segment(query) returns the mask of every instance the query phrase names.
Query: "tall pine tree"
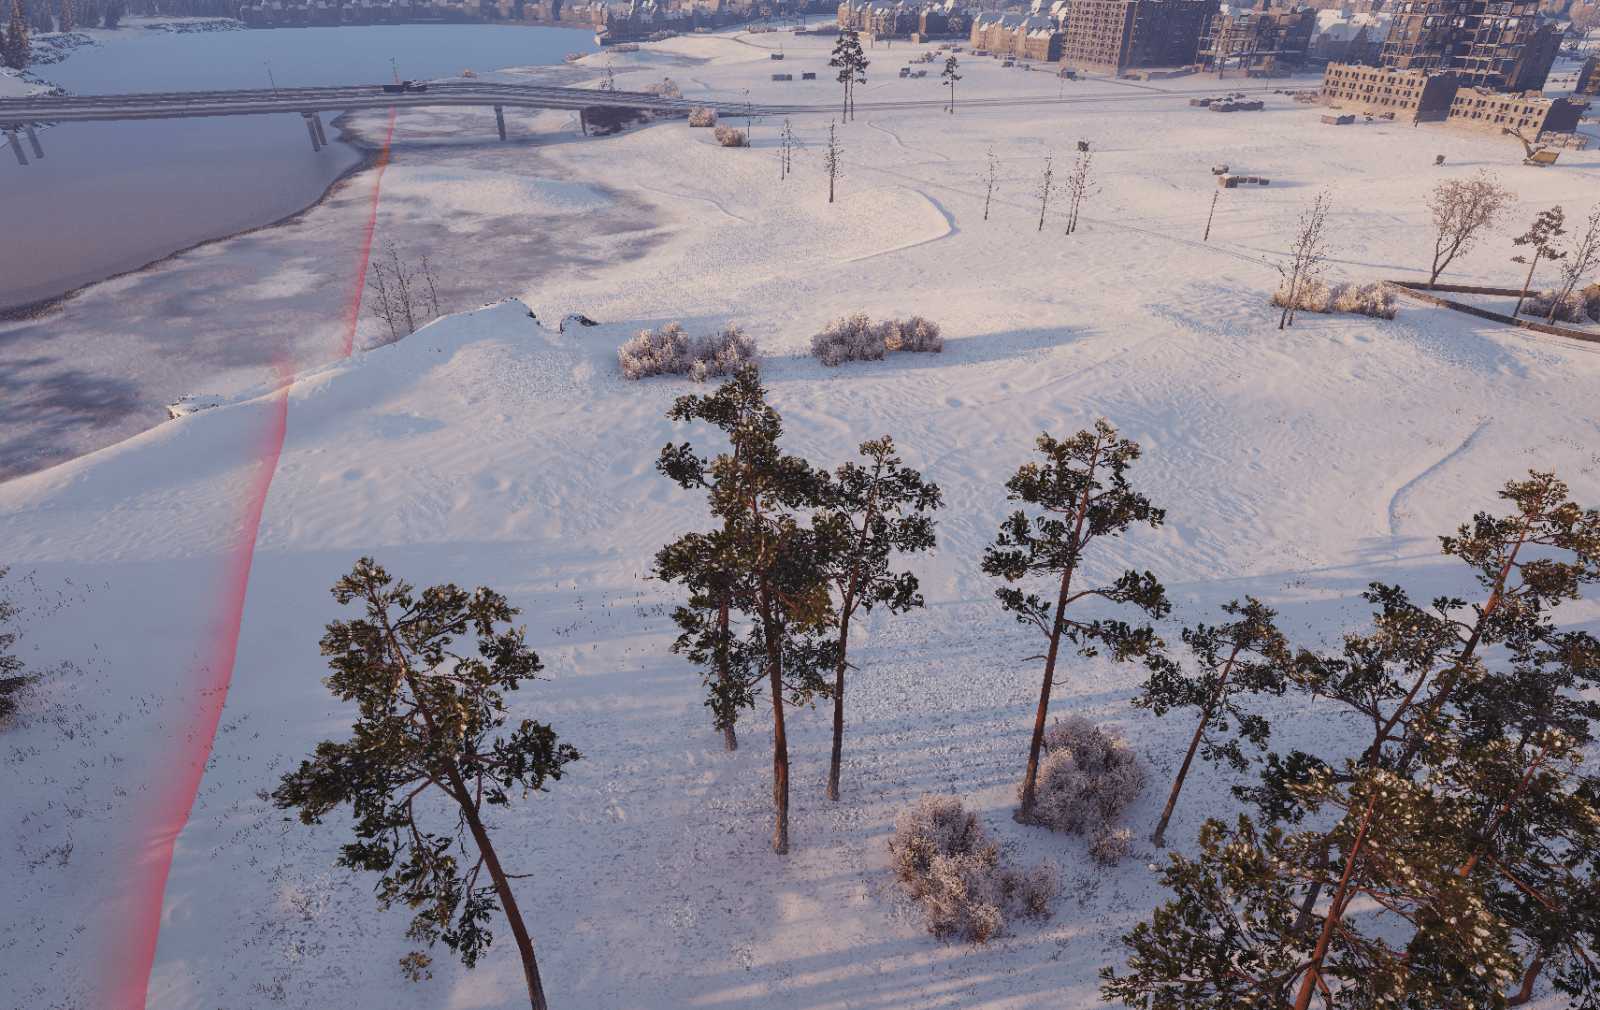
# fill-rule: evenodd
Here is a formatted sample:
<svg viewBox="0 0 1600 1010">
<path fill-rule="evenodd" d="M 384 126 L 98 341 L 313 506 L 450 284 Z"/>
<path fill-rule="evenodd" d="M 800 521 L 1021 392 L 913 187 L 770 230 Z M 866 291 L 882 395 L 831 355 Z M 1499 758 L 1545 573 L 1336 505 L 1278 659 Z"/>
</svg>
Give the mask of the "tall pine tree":
<svg viewBox="0 0 1600 1010">
<path fill-rule="evenodd" d="M 1017 819 L 1032 820 L 1041 749 L 1061 645 L 1064 641 L 1088 658 L 1103 649 L 1120 661 L 1147 656 L 1161 644 L 1150 626 L 1134 627 L 1121 620 L 1078 620 L 1072 607 L 1087 601 L 1127 605 L 1155 620 L 1171 610 L 1164 589 L 1152 573 L 1129 570 L 1113 582 L 1086 586 L 1074 585 L 1085 551 L 1099 540 L 1119 536 L 1136 524 L 1159 528 L 1166 514 L 1129 485 L 1127 471 L 1140 455 L 1139 444 L 1121 437 L 1104 419 L 1063 441 L 1042 433 L 1036 444 L 1044 462 L 1024 464 L 1007 484 L 1009 499 L 1038 509 L 1034 515 L 1021 508 L 1006 518 L 983 560 L 983 572 L 1009 583 L 995 592 L 1003 607 L 1046 638 L 1047 652 Z M 1054 586 L 1047 598 L 1009 584 L 1044 575 Z"/>
<path fill-rule="evenodd" d="M 356 703 L 358 715 L 349 740 L 319 742 L 313 757 L 285 775 L 271 797 L 278 808 L 298 810 L 301 822 L 313 824 L 346 803 L 354 812 L 356 840 L 341 846 L 339 865 L 382 874 L 377 893 L 381 907 L 402 904 L 415 912 L 407 937 L 427 948 L 442 940 L 470 969 L 493 942 L 488 920 L 498 908 L 504 914 L 520 952 L 531 1010 L 546 1010 L 547 1004 L 530 934 L 486 824 L 484 807 L 508 806 L 514 796 L 543 791 L 579 754 L 547 725 L 526 718 L 506 734 L 506 695 L 534 679 L 542 664 L 525 643 L 522 629 L 507 626 L 519 612 L 489 588 L 468 592 L 448 583 L 417 592 L 366 557 L 333 587 L 339 604 L 359 603 L 365 617 L 330 623 L 320 645 L 332 670 L 325 683 L 340 701 Z M 427 978 L 431 959 L 424 948 L 402 958 L 402 968 L 412 979 Z M 452 816 L 432 817 L 424 803 L 427 797 L 445 800 Z M 475 655 L 454 652 L 455 638 L 476 636 Z"/>
<path fill-rule="evenodd" d="M 859 451 L 866 463 L 849 462 L 837 468 L 833 481 L 826 485 L 821 509 L 813 520 L 826 573 L 836 595 L 837 632 L 833 690 L 833 732 L 827 796 L 838 801 L 844 727 L 844 696 L 850 625 L 857 610 L 869 613 L 880 604 L 891 613 L 901 613 L 924 605 L 915 575 L 889 569 L 893 554 L 930 550 L 935 546 L 933 512 L 942 504 L 941 491 L 897 457 L 891 437 L 861 443 Z"/>
<path fill-rule="evenodd" d="M 12 0 L 10 19 L 3 44 L 0 48 L 0 60 L 5 66 L 18 70 L 25 69 L 30 62 L 31 54 L 28 26 L 21 0 Z"/>
<path fill-rule="evenodd" d="M 843 87 L 841 119 L 854 119 L 854 86 L 866 82 L 865 70 L 870 64 L 865 57 L 858 32 L 850 29 L 842 32 L 834 48 L 828 65 L 839 70 L 836 79 Z"/>
<path fill-rule="evenodd" d="M 1179 665 L 1163 654 L 1154 654 L 1149 661 L 1150 676 L 1132 703 L 1160 717 L 1177 708 L 1194 708 L 1200 715 L 1151 840 L 1157 847 L 1164 845 L 1164 835 L 1197 752 L 1212 762 L 1224 762 L 1239 773 L 1249 768 L 1241 743 L 1264 748 L 1271 729 L 1267 719 L 1240 706 L 1240 695 L 1263 693 L 1280 695 L 1287 689 L 1293 656 L 1286 640 L 1275 624 L 1275 613 L 1252 597 L 1241 603 L 1233 600 L 1222 608 L 1232 620 L 1220 626 L 1201 625 L 1183 630 L 1183 640 L 1193 655 L 1197 671 L 1187 676 Z"/>
<path fill-rule="evenodd" d="M 729 594 L 731 609 L 743 615 L 752 625 L 738 647 L 727 642 L 730 669 L 738 671 L 760 657 L 773 712 L 774 852 L 788 852 L 789 766 L 785 708 L 827 693 L 826 672 L 833 669 L 834 648 L 821 634 L 834 623 L 822 545 L 816 532 L 799 518 L 821 503 L 826 477 L 803 460 L 781 453 L 782 421 L 768 402 L 756 368 L 747 365 L 713 394 L 680 396 L 668 414 L 675 421 L 708 423 L 725 433 L 731 449 L 710 459 L 697 454 L 688 442 L 663 447 L 657 468 L 682 487 L 706 491 L 710 513 L 722 523 L 715 549 L 707 552 Z M 707 584 L 709 577 L 692 574 L 679 563 L 675 544 L 658 556 L 657 575 L 671 580 Z M 713 680 L 713 691 L 735 691 Z"/>
</svg>

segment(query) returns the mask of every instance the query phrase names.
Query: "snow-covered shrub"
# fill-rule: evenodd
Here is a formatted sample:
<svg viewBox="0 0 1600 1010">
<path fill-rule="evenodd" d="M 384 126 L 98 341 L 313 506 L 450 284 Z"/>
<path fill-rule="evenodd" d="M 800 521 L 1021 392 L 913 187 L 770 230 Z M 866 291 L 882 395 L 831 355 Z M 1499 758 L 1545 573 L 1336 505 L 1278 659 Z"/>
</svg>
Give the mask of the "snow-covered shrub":
<svg viewBox="0 0 1600 1010">
<path fill-rule="evenodd" d="M 1050 903 L 1060 891 L 1059 870 L 1049 861 L 1023 873 L 1001 864 L 998 846 L 992 842 L 974 814 L 966 811 L 958 798 L 947 796 L 926 796 L 897 817 L 895 831 L 889 842 L 893 865 L 898 879 L 924 912 L 930 932 L 941 938 L 960 938 L 983 944 L 1003 930 L 1008 919 L 1048 917 Z"/>
<path fill-rule="evenodd" d="M 943 343 L 938 324 L 917 315 L 904 320 L 884 320 L 874 324 L 865 314 L 858 313 L 832 321 L 812 339 L 812 354 L 825 365 L 836 366 L 848 361 L 883 359 L 889 352 L 941 352 Z"/>
<path fill-rule="evenodd" d="M 811 339 L 812 354 L 826 366 L 837 366 L 847 361 L 883 359 L 887 351 L 885 328 L 873 325 L 867 315 L 858 313 L 831 322 Z"/>
<path fill-rule="evenodd" d="M 715 334 L 699 338 L 690 337 L 676 321 L 654 330 L 643 330 L 618 348 L 619 365 L 625 378 L 634 380 L 662 374 L 687 375 L 698 381 L 733 373 L 741 365 L 756 358 L 754 341 L 735 325 L 729 324 Z"/>
<path fill-rule="evenodd" d="M 1070 716 L 1049 726 L 1044 737 L 1045 754 L 1039 766 L 1033 820 L 1056 831 L 1093 835 L 1113 826 L 1118 816 L 1135 800 L 1144 786 L 1145 774 L 1141 762 L 1123 739 L 1108 732 L 1079 716 Z"/>
<path fill-rule="evenodd" d="M 942 353 L 943 343 L 939 327 L 936 323 L 919 316 L 913 316 L 905 320 L 896 320 L 889 323 L 885 339 L 887 350 L 894 352 L 913 352 Z"/>
<path fill-rule="evenodd" d="M 646 93 L 666 98 L 677 99 L 683 97 L 678 85 L 669 78 L 664 78 L 661 83 L 646 85 L 642 90 Z"/>
<path fill-rule="evenodd" d="M 1586 315 L 1594 322 L 1600 323 L 1600 282 L 1588 286 L 1582 292 Z"/>
<path fill-rule="evenodd" d="M 1397 312 L 1397 299 L 1391 290 L 1380 282 L 1365 284 L 1340 284 L 1330 285 L 1319 280 L 1300 284 L 1296 298 L 1295 310 L 1321 313 L 1352 313 L 1387 319 L 1393 319 Z M 1271 304 L 1276 307 L 1284 307 L 1288 300 L 1288 291 L 1281 286 L 1272 295 Z"/>
<path fill-rule="evenodd" d="M 688 126 L 697 128 L 706 127 L 713 127 L 717 125 L 717 113 L 715 109 L 707 107 L 694 107 L 690 112 L 688 118 Z"/>
<path fill-rule="evenodd" d="M 731 148 L 748 147 L 748 139 L 745 131 L 734 128 L 719 125 L 714 128 L 714 137 L 719 146 Z"/>
<path fill-rule="evenodd" d="M 1585 292 L 1576 292 L 1561 301 L 1554 315 L 1555 322 L 1584 322 L 1589 317 L 1585 307 Z M 1552 290 L 1549 290 L 1530 295 L 1523 304 L 1522 315 L 1542 319 L 1550 318 L 1552 304 L 1556 302 L 1559 293 Z"/>
<path fill-rule="evenodd" d="M 1117 865 L 1131 854 L 1133 846 L 1133 836 L 1131 830 L 1125 827 L 1116 827 L 1102 826 L 1092 838 L 1089 847 L 1089 853 L 1094 862 L 1100 866 L 1109 867 Z"/>
</svg>

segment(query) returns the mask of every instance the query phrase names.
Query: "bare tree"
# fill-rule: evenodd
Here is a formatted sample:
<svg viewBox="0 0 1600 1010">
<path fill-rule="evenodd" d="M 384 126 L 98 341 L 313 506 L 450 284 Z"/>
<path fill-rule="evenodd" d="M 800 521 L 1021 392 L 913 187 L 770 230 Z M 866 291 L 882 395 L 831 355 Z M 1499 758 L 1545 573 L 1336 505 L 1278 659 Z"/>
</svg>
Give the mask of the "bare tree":
<svg viewBox="0 0 1600 1010">
<path fill-rule="evenodd" d="M 827 147 L 824 156 L 824 166 L 829 182 L 829 196 L 828 200 L 830 204 L 834 202 L 836 180 L 842 176 L 841 150 L 836 137 L 836 122 L 830 121 Z"/>
<path fill-rule="evenodd" d="M 1528 264 L 1529 268 L 1512 316 L 1519 315 L 1523 304 L 1526 300 L 1537 266 L 1542 259 L 1559 260 L 1567 254 L 1555 248 L 1555 240 L 1565 234 L 1563 209 L 1558 205 L 1538 214 L 1527 232 L 1513 240 L 1516 246 L 1531 246 L 1533 250 L 1532 258 L 1521 255 L 1514 256 L 1512 262 Z"/>
<path fill-rule="evenodd" d="M 1442 180 L 1429 194 L 1427 204 L 1436 236 L 1429 282 L 1430 289 L 1436 282 L 1439 276 L 1457 257 L 1470 249 L 1485 230 L 1496 222 L 1515 199 L 1514 194 L 1500 184 L 1497 178 L 1489 171 L 1481 171 L 1469 179 Z"/>
<path fill-rule="evenodd" d="M 1036 194 L 1040 201 L 1040 210 L 1037 231 L 1042 232 L 1046 217 L 1050 199 L 1058 185 L 1054 182 L 1053 158 L 1047 155 L 1040 182 L 1036 190 Z"/>
<path fill-rule="evenodd" d="M 1066 185 L 1069 204 L 1066 234 L 1070 235 L 1075 232 L 1079 218 L 1079 212 L 1082 204 L 1093 188 L 1092 167 L 1092 154 L 1087 141 L 1080 141 L 1078 145 L 1078 154 Z"/>
<path fill-rule="evenodd" d="M 1562 286 L 1551 303 L 1547 321 L 1553 323 L 1559 309 L 1572 295 L 1577 286 L 1591 274 L 1600 264 L 1600 206 L 1596 206 L 1585 223 L 1583 232 L 1564 253 L 1565 261 L 1561 266 Z"/>
<path fill-rule="evenodd" d="M 793 151 L 798 145 L 793 133 L 790 120 L 786 117 L 780 136 L 780 180 L 785 179 L 793 173 Z"/>
<path fill-rule="evenodd" d="M 404 258 L 393 242 L 386 244 L 385 255 L 372 263 L 367 285 L 376 300 L 369 310 L 388 325 L 391 343 L 409 335 L 441 315 L 437 290 L 436 278 L 426 253 L 417 263 Z"/>
<path fill-rule="evenodd" d="M 985 198 L 983 220 L 988 221 L 992 199 L 997 187 L 998 161 L 991 146 L 987 153 L 987 172 L 980 180 L 985 184 Z"/>
<path fill-rule="evenodd" d="M 1331 204 L 1331 195 L 1323 190 L 1315 198 L 1310 208 L 1303 212 L 1296 226 L 1296 237 L 1285 262 L 1276 265 L 1283 280 L 1283 309 L 1278 326 L 1280 330 L 1293 323 L 1296 308 L 1305 290 L 1321 274 L 1326 258 L 1325 234 L 1327 214 Z"/>
</svg>

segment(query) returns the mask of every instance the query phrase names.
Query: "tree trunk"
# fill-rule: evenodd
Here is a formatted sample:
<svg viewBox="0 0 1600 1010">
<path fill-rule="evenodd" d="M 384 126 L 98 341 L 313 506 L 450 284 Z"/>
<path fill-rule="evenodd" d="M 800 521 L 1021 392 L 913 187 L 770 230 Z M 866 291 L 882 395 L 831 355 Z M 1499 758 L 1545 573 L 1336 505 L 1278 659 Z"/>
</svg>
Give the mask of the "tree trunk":
<svg viewBox="0 0 1600 1010">
<path fill-rule="evenodd" d="M 497 895 L 514 937 L 522 960 L 530 1003 L 530 1010 L 549 1010 L 532 943 L 507 877 L 498 861 L 498 857 L 473 803 L 471 794 L 456 765 L 452 761 L 447 767 L 447 772 L 455 798 L 462 811 L 477 846 L 492 879 Z"/>
<path fill-rule="evenodd" d="M 1531 285 L 1531 281 L 1541 254 L 1540 250 L 1536 249 L 1534 258 L 1530 264 L 1530 268 L 1513 312 L 1513 317 L 1520 315 L 1520 310 L 1527 297 Z"/>
<path fill-rule="evenodd" d="M 1159 821 L 1152 835 L 1152 843 L 1159 847 L 1164 847 L 1164 834 L 1191 765 L 1203 736 L 1204 730 L 1225 694 L 1228 679 L 1243 645 L 1235 644 L 1223 666 L 1216 689 L 1203 709 L 1201 715 Z"/>
<path fill-rule="evenodd" d="M 1330 947 L 1334 927 L 1342 917 L 1347 901 L 1349 882 L 1368 831 L 1375 808 L 1377 798 L 1375 793 L 1369 800 L 1363 819 L 1351 848 L 1338 886 L 1332 898 L 1322 931 L 1305 974 L 1293 1010 L 1309 1010 L 1310 1002 L 1320 976 L 1321 968 Z"/>
<path fill-rule="evenodd" d="M 765 639 L 769 672 L 769 688 L 771 692 L 774 716 L 773 759 L 773 792 L 775 811 L 775 823 L 772 844 L 775 854 L 787 854 L 789 848 L 788 829 L 789 773 L 781 661 L 781 644 L 776 623 L 771 616 L 771 600 L 766 598 L 762 602 L 763 630 Z"/>
<path fill-rule="evenodd" d="M 718 622 L 719 649 L 717 658 L 718 676 L 721 683 L 726 686 L 731 680 L 728 652 L 730 612 L 729 603 L 724 599 L 719 607 Z M 738 743 L 734 722 L 731 716 L 723 730 L 725 750 L 729 752 L 737 751 Z"/>
<path fill-rule="evenodd" d="M 1519 990 L 1507 1000 L 1507 1007 L 1516 1007 L 1525 1005 L 1532 1001 L 1535 982 L 1542 971 L 1543 961 L 1543 953 L 1537 953 L 1529 965 L 1524 974 Z"/>
<path fill-rule="evenodd" d="M 1037 776 L 1041 750 L 1062 629 L 1062 620 L 1073 569 L 1069 567 L 1063 575 L 1053 622 L 1029 753 L 1019 811 L 1016 819 L 1025 823 L 1031 819 L 1035 805 Z"/>
<path fill-rule="evenodd" d="M 844 730 L 844 696 L 848 631 L 850 617 L 851 601 L 846 600 L 841 610 L 839 641 L 839 656 L 836 668 L 833 712 L 832 745 L 827 792 L 828 799 L 836 802 L 839 798 L 839 787 L 842 757 L 842 741 Z"/>
</svg>

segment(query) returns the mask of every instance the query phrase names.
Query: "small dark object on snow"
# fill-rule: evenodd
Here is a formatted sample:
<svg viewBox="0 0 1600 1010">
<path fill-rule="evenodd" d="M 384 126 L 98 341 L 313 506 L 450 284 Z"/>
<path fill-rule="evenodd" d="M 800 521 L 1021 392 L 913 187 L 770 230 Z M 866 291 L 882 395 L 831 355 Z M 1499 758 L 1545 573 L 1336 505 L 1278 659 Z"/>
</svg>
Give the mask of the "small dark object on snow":
<svg viewBox="0 0 1600 1010">
<path fill-rule="evenodd" d="M 1443 166 L 1445 163 L 1445 156 L 1441 154 L 1436 156 L 1434 164 L 1436 166 Z"/>
<path fill-rule="evenodd" d="M 572 323 L 586 327 L 591 327 L 600 325 L 598 322 L 582 314 L 569 314 L 563 318 L 558 328 L 558 332 L 565 332 L 567 328 L 568 323 Z"/>
</svg>

